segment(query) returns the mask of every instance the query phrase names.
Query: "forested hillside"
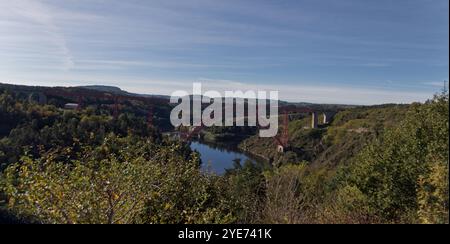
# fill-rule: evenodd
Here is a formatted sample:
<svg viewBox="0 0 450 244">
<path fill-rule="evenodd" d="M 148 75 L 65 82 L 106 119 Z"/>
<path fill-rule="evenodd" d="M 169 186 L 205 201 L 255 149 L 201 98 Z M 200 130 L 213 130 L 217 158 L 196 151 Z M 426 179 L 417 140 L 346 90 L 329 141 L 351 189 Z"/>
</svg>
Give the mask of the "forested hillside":
<svg viewBox="0 0 450 244">
<path fill-rule="evenodd" d="M 244 150 L 269 160 L 276 165 L 287 163 L 306 161 L 317 164 L 326 164 L 333 167 L 347 161 L 356 154 L 369 143 L 382 135 L 384 131 L 397 125 L 403 120 L 410 106 L 408 105 L 382 105 L 384 106 L 361 107 L 350 108 L 337 112 L 329 124 L 320 124 L 319 128 L 315 129 L 310 129 L 311 117 L 307 116 L 300 119 L 294 120 L 289 123 L 289 151 L 284 154 L 277 153 L 276 141 L 271 138 L 261 138 L 256 135 L 241 142 L 239 147 Z"/>
<path fill-rule="evenodd" d="M 273 167 L 266 167 L 248 162 L 236 162 L 235 167 L 222 176 L 206 173 L 200 170 L 201 161 L 198 154 L 192 151 L 186 143 L 170 140 L 162 135 L 158 126 L 147 126 L 144 115 L 137 107 L 145 105 L 137 103 L 124 103 L 121 115 L 116 118 L 101 106 L 88 106 L 79 110 L 63 109 L 58 98 L 45 104 L 21 95 L 10 88 L 0 89 L 0 221 L 42 223 L 279 223 L 448 223 L 448 155 L 449 115 L 448 94 L 441 94 L 424 104 L 348 108 L 338 113 L 329 125 L 307 130 L 303 128 L 308 118 L 290 123 L 292 150 L 278 155 L 272 141 L 250 138 L 241 143 L 246 149 L 272 159 Z"/>
</svg>

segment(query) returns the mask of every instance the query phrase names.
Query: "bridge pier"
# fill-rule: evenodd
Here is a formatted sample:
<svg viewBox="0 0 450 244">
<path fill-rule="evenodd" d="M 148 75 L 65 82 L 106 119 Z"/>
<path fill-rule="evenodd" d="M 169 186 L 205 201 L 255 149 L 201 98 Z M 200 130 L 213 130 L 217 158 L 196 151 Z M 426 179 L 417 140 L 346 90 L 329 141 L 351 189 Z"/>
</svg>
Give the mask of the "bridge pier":
<svg viewBox="0 0 450 244">
<path fill-rule="evenodd" d="M 311 128 L 314 129 L 318 128 L 318 113 L 316 112 L 312 112 Z"/>
<path fill-rule="evenodd" d="M 285 152 L 285 148 L 281 145 L 278 145 L 277 148 L 277 152 L 280 153 L 284 153 Z"/>
</svg>

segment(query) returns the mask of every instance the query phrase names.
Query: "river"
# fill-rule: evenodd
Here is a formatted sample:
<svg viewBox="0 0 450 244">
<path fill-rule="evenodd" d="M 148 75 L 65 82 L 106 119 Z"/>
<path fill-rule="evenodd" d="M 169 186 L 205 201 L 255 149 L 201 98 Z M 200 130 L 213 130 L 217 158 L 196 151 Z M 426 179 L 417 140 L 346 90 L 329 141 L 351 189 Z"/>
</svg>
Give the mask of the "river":
<svg viewBox="0 0 450 244">
<path fill-rule="evenodd" d="M 196 141 L 191 142 L 191 149 L 196 151 L 200 153 L 202 162 L 202 169 L 207 172 L 212 172 L 221 175 L 225 173 L 226 169 L 232 169 L 234 166 L 234 162 L 236 159 L 240 159 L 242 165 L 248 160 L 260 164 L 265 162 L 254 158 L 240 151 L 234 146 L 225 146 L 213 144 L 208 144 Z"/>
</svg>

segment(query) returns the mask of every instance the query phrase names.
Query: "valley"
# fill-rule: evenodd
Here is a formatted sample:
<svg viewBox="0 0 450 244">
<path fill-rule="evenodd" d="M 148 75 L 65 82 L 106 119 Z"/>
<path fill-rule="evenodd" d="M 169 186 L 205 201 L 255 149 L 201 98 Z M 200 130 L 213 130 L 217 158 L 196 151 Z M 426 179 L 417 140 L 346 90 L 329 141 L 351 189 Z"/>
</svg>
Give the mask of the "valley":
<svg viewBox="0 0 450 244">
<path fill-rule="evenodd" d="M 162 96 L 145 96 L 127 93 L 119 89 L 69 87 L 64 88 L 16 86 L 0 84 L 0 209 L 7 221 L 35 223 L 298 223 L 417 223 L 425 222 L 448 223 L 444 213 L 448 213 L 448 186 L 443 179 L 448 175 L 448 93 L 439 94 L 425 103 L 367 106 L 296 104 L 282 104 L 304 112 L 279 116 L 279 135 L 275 138 L 260 138 L 256 127 L 241 127 L 173 128 L 168 119 L 173 106 Z M 314 111 L 333 111 L 333 116 L 326 119 Z M 87 212 L 85 206 L 91 206 Z"/>
</svg>

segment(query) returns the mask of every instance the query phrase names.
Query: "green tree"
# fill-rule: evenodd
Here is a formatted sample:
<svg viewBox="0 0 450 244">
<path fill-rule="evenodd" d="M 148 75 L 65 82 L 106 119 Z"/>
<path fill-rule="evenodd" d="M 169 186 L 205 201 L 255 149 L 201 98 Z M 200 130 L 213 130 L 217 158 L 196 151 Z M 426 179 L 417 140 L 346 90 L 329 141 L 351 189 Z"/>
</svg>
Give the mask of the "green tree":
<svg viewBox="0 0 450 244">
<path fill-rule="evenodd" d="M 449 114 L 448 101 L 448 94 L 443 94 L 424 104 L 414 104 L 403 121 L 395 128 L 388 131 L 383 138 L 365 149 L 360 155 L 355 158 L 354 163 L 350 166 L 347 180 L 348 184 L 355 186 L 368 197 L 370 206 L 377 210 L 376 214 L 389 222 L 418 222 L 418 215 L 424 216 L 422 218 L 435 220 L 442 219 L 444 215 L 438 218 L 435 214 L 448 214 L 448 186 L 445 182 L 448 165 L 448 139 L 449 129 L 448 118 Z M 432 206 L 440 206 L 434 212 Z"/>
<path fill-rule="evenodd" d="M 56 151 L 51 151 L 41 158 L 34 160 L 24 156 L 20 163 L 9 166 L 5 172 L 2 184 L 8 200 L 9 209 L 20 216 L 32 218 L 44 223 L 106 223 L 110 224 L 123 223 L 194 223 L 229 222 L 233 218 L 220 209 L 221 205 L 214 196 L 217 192 L 211 178 L 202 174 L 199 168 L 199 159 L 194 155 L 186 161 L 182 146 L 175 144 L 166 146 L 153 144 L 149 141 L 140 140 L 136 142 L 136 138 L 119 138 L 110 135 L 101 146 L 80 145 L 84 149 L 70 163 L 59 161 L 62 151 L 71 151 L 70 147 Z"/>
</svg>

